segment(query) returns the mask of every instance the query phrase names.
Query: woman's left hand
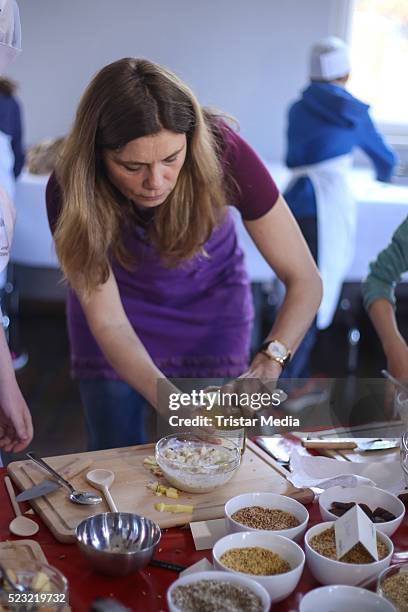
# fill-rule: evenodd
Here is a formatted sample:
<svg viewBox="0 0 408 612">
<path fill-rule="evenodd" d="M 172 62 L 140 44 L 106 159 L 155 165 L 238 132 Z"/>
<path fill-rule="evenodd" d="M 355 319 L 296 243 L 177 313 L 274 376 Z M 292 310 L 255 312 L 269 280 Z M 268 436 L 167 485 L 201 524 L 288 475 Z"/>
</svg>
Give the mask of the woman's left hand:
<svg viewBox="0 0 408 612">
<path fill-rule="evenodd" d="M 239 395 L 244 393 L 249 395 L 257 393 L 267 393 L 272 394 L 276 388 L 277 381 L 282 371 L 281 364 L 261 353 L 257 353 L 250 365 L 249 369 L 236 379 L 228 383 L 222 387 L 222 392 L 227 393 L 236 393 Z M 280 390 L 280 403 L 286 399 L 286 394 Z M 254 409 L 250 410 L 250 406 L 244 411 L 247 413 L 253 413 Z"/>
<path fill-rule="evenodd" d="M 276 361 L 261 353 L 257 353 L 254 358 L 248 370 L 241 375 L 237 380 L 248 379 L 256 379 L 262 385 L 266 387 L 271 391 L 276 388 L 276 383 L 282 371 L 282 366 Z"/>
</svg>

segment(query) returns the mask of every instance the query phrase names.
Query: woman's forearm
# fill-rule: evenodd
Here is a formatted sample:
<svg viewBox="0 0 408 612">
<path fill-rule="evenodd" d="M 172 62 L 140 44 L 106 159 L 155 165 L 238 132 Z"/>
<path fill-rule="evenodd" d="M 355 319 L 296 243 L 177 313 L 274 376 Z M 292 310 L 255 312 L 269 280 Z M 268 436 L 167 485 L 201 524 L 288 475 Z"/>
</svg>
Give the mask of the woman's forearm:
<svg viewBox="0 0 408 612">
<path fill-rule="evenodd" d="M 294 281 L 286 284 L 286 295 L 273 326 L 268 335 L 268 339 L 277 339 L 290 349 L 293 353 L 297 349 L 305 334 L 315 317 L 322 298 L 322 284 L 319 275 L 313 271 L 309 278 L 292 280 Z"/>
<path fill-rule="evenodd" d="M 168 386 L 168 392 L 177 391 L 156 366 L 132 327 L 127 321 L 119 324 L 109 324 L 97 326 L 91 326 L 91 330 L 99 346 L 112 366 L 121 378 L 141 394 L 157 411 L 164 412 L 166 408 L 165 404 L 159 406 L 158 383 L 162 379 L 162 384 Z"/>
</svg>

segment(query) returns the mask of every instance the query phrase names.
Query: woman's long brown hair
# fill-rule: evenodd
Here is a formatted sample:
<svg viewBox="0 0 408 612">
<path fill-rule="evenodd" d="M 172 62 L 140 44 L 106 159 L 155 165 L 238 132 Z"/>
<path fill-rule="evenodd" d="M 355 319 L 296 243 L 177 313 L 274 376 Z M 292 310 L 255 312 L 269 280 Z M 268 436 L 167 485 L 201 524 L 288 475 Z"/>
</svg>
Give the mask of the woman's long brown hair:
<svg viewBox="0 0 408 612">
<path fill-rule="evenodd" d="M 102 149 L 118 150 L 133 139 L 158 133 L 163 129 L 187 135 L 186 159 L 174 189 L 165 202 L 154 210 L 153 218 L 147 229 L 149 238 L 167 265 L 174 266 L 192 257 L 201 250 L 219 221 L 225 206 L 225 195 L 217 136 L 217 123 L 211 115 L 203 110 L 189 88 L 176 76 L 165 68 L 143 59 L 125 58 L 104 67 L 94 78 L 82 96 L 74 123 L 57 166 L 56 172 L 62 195 L 62 208 L 55 232 L 56 249 L 66 280 L 77 288 L 79 278 L 82 293 L 87 296 L 100 284 L 106 282 L 109 272 L 109 262 L 112 257 L 128 269 L 138 263 L 125 249 L 122 239 L 122 231 L 132 216 L 132 207 L 110 182 L 107 177 L 102 159 Z"/>
</svg>

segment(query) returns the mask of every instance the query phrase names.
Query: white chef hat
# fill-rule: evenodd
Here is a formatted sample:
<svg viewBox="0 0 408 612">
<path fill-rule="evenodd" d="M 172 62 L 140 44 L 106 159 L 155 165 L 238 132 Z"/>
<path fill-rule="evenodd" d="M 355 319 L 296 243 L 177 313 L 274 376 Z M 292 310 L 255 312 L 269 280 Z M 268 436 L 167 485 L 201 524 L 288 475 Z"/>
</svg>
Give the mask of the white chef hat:
<svg viewBox="0 0 408 612">
<path fill-rule="evenodd" d="M 0 0 L 0 75 L 8 65 L 10 63 L 14 60 L 21 51 L 21 26 L 18 6 L 15 0 Z"/>
<path fill-rule="evenodd" d="M 334 37 L 327 37 L 315 44 L 312 48 L 310 60 L 310 78 L 314 80 L 320 80 L 329 81 L 346 76 L 350 71 L 350 63 L 348 49 L 346 45 L 340 38 Z"/>
</svg>

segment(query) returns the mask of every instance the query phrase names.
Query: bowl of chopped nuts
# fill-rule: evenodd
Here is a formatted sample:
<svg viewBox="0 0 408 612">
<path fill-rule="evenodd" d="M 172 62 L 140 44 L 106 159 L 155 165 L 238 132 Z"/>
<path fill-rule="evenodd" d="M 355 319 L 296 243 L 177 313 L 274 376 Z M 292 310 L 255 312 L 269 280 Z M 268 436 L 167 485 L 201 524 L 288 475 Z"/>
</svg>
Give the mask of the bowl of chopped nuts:
<svg viewBox="0 0 408 612">
<path fill-rule="evenodd" d="M 377 593 L 394 605 L 397 610 L 407 610 L 408 604 L 408 563 L 405 564 L 393 565 L 385 569 L 379 576 L 377 582 Z"/>
<path fill-rule="evenodd" d="M 167 592 L 167 603 L 170 612 L 183 612 L 187 610 L 197 612 L 207 609 L 229 609 L 245 612 L 249 610 L 253 612 L 270 612 L 271 599 L 266 589 L 249 577 L 218 571 L 203 571 L 184 576 L 173 582 Z"/>
<path fill-rule="evenodd" d="M 330 488 L 322 492 L 319 497 L 319 503 L 320 513 L 324 521 L 331 521 L 335 520 L 349 510 L 353 505 L 358 504 L 375 524 L 378 531 L 390 536 L 395 532 L 400 525 L 405 514 L 405 507 L 401 500 L 396 496 L 382 489 L 372 486 L 361 485 L 356 487 L 344 487 L 338 486 Z"/>
<path fill-rule="evenodd" d="M 204 434 L 183 433 L 181 434 L 172 434 L 163 438 L 157 442 L 155 449 L 155 458 L 167 481 L 178 489 L 189 492 L 198 493 L 210 492 L 230 480 L 240 466 L 241 454 L 239 447 L 231 440 L 227 438 L 219 438 Z"/>
<path fill-rule="evenodd" d="M 224 511 L 227 532 L 231 533 L 247 531 L 252 532 L 271 532 L 298 541 L 305 531 L 309 520 L 309 514 L 304 506 L 290 497 L 273 493 L 262 492 L 260 493 L 251 493 L 235 496 L 226 503 Z"/>
<path fill-rule="evenodd" d="M 317 581 L 324 585 L 341 584 L 354 586 L 364 580 L 377 577 L 383 569 L 389 566 L 394 549 L 393 543 L 387 535 L 377 531 L 377 543 L 378 561 L 375 561 L 360 543 L 347 553 L 341 560 L 337 560 L 334 521 L 317 524 L 310 528 L 306 533 L 304 538 L 306 559 L 309 569 Z"/>
<path fill-rule="evenodd" d="M 212 553 L 214 565 L 217 570 L 231 572 L 238 575 L 250 577 L 264 587 L 269 593 L 272 603 L 280 601 L 289 596 L 295 589 L 300 579 L 305 562 L 305 554 L 298 544 L 287 538 L 270 532 L 240 532 L 224 536 L 214 545 Z"/>
</svg>

